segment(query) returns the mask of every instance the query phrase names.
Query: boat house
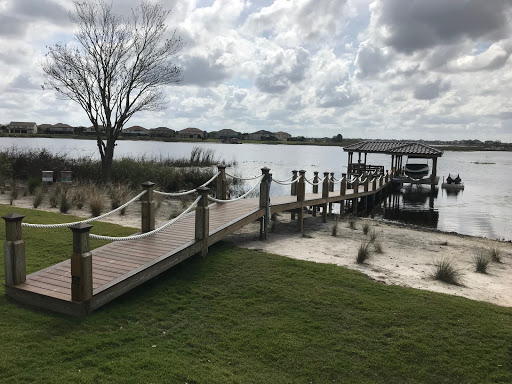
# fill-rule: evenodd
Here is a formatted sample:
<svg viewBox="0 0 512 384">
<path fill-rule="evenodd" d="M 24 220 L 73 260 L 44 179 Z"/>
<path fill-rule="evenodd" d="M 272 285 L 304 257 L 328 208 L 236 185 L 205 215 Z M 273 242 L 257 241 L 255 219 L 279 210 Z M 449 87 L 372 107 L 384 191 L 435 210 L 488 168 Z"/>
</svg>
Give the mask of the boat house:
<svg viewBox="0 0 512 384">
<path fill-rule="evenodd" d="M 403 141 L 362 141 L 345 147 L 343 151 L 348 152 L 348 158 L 347 175 L 360 175 L 366 172 L 377 172 L 380 174 L 384 174 L 385 167 L 381 165 L 368 165 L 367 160 L 368 154 L 383 154 L 391 156 L 390 170 L 394 176 L 393 181 L 400 183 L 425 184 L 434 186 L 438 184 L 439 180 L 439 176 L 437 176 L 437 159 L 442 156 L 443 152 L 431 146 L 419 142 Z M 354 159 L 354 153 L 358 154 L 357 162 Z M 406 161 L 404 165 L 404 157 L 406 157 Z M 427 163 L 431 160 L 431 166 Z"/>
</svg>

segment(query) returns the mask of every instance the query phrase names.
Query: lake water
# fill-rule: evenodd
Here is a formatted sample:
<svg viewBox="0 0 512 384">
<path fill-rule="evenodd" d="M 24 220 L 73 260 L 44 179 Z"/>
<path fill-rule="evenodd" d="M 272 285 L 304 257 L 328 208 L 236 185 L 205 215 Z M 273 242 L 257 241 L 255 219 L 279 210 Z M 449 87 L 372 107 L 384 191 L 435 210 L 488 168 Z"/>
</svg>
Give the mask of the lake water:
<svg viewBox="0 0 512 384">
<path fill-rule="evenodd" d="M 377 212 L 377 216 L 434 227 L 441 230 L 512 241 L 512 179 L 507 172 L 512 169 L 512 152 L 447 152 L 438 160 L 438 176 L 459 175 L 465 184 L 465 190 L 457 194 L 449 194 L 440 187 L 434 199 L 434 209 L 429 208 L 429 189 L 413 188 L 403 188 L 392 197 L 392 203 Z M 244 177 L 255 176 L 261 173 L 260 168 L 266 166 L 271 168 L 274 179 L 287 179 L 294 169 L 304 169 L 308 178 L 313 177 L 313 171 L 326 172 L 335 172 L 335 177 L 339 178 L 347 169 L 347 155 L 341 147 L 247 144 L 237 145 L 210 143 L 177 143 L 118 140 L 115 157 L 188 157 L 194 146 L 214 149 L 217 156 L 228 162 L 236 159 L 237 163 L 235 169 L 227 169 L 228 173 L 235 173 Z M 95 140 L 85 140 L 34 138 L 0 138 L 0 148 L 5 149 L 14 146 L 21 148 L 43 148 L 73 157 L 87 157 L 99 158 Z M 380 155 L 368 155 L 368 163 L 390 167 L 390 156 Z M 284 187 L 273 183 L 271 193 L 276 194 L 289 193 L 289 187 Z"/>
</svg>

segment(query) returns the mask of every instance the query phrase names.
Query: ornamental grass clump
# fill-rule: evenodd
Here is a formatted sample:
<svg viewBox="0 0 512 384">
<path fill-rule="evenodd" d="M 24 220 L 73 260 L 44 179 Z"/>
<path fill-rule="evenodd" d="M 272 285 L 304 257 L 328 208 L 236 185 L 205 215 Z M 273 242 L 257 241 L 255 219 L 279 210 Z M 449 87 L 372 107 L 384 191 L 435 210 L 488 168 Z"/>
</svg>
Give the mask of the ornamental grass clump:
<svg viewBox="0 0 512 384">
<path fill-rule="evenodd" d="M 432 277 L 437 280 L 444 282 L 448 284 L 457 285 L 462 285 L 460 281 L 461 276 L 460 271 L 456 269 L 451 260 L 447 259 L 442 259 L 434 262 L 433 272 Z"/>
<path fill-rule="evenodd" d="M 476 272 L 482 273 L 485 274 L 487 273 L 487 269 L 490 263 L 491 259 L 486 255 L 482 253 L 480 253 L 480 254 L 474 257 L 473 260 L 475 267 Z"/>
<path fill-rule="evenodd" d="M 367 222 L 366 222 L 362 225 L 362 229 L 365 236 L 366 235 L 369 233 L 370 228 L 370 224 Z"/>
<path fill-rule="evenodd" d="M 105 203 L 104 194 L 102 190 L 97 187 L 92 187 L 90 191 L 90 196 L 89 201 L 90 207 L 90 211 L 93 217 L 99 216 L 103 212 Z"/>
<path fill-rule="evenodd" d="M 374 249 L 375 253 L 380 254 L 385 253 L 383 252 L 382 243 L 379 241 L 374 241 L 373 244 Z"/>
<path fill-rule="evenodd" d="M 361 243 L 359 248 L 358 251 L 356 261 L 358 264 L 362 264 L 366 262 L 365 261 L 369 259 L 370 255 L 369 247 L 369 243 Z"/>
<path fill-rule="evenodd" d="M 72 201 L 76 208 L 80 210 L 82 209 L 86 202 L 88 193 L 88 189 L 86 185 L 82 183 L 78 184 L 78 186 L 77 184 L 73 190 L 73 194 Z"/>
<path fill-rule="evenodd" d="M 61 213 L 67 213 L 71 207 L 71 200 L 69 194 L 69 190 L 67 189 L 63 189 L 60 194 L 60 202 L 59 209 Z"/>
<path fill-rule="evenodd" d="M 53 186 L 48 189 L 49 197 L 49 203 L 51 208 L 57 208 L 57 207 L 59 203 L 60 192 L 60 188 L 56 185 Z"/>
<path fill-rule="evenodd" d="M 378 233 L 374 230 L 372 230 L 369 235 L 370 239 L 370 242 L 373 243 L 377 240 L 378 236 Z"/>
<path fill-rule="evenodd" d="M 111 202 L 111 209 L 115 209 L 127 202 L 130 195 L 131 189 L 127 184 L 121 183 L 117 183 L 115 184 L 111 184 L 108 191 Z M 122 208 L 120 214 L 123 215 L 125 214 L 125 208 Z M 161 195 L 157 195 L 154 197 L 158 197 Z"/>
<path fill-rule="evenodd" d="M 336 237 L 338 232 L 338 229 L 339 219 L 340 218 L 336 217 L 333 224 L 331 228 L 331 235 L 334 237 Z"/>
<path fill-rule="evenodd" d="M 355 230 L 357 229 L 356 224 L 357 218 L 353 216 L 349 216 L 348 219 L 349 228 L 353 230 Z"/>
<path fill-rule="evenodd" d="M 502 262 L 501 257 L 501 251 L 499 248 L 495 247 L 489 249 L 489 255 L 492 261 L 497 263 L 501 263 Z"/>
<path fill-rule="evenodd" d="M 44 193 L 43 189 L 39 187 L 40 188 L 36 188 L 36 189 L 34 192 L 33 203 L 33 207 L 37 209 L 42 202 L 44 198 Z"/>
</svg>

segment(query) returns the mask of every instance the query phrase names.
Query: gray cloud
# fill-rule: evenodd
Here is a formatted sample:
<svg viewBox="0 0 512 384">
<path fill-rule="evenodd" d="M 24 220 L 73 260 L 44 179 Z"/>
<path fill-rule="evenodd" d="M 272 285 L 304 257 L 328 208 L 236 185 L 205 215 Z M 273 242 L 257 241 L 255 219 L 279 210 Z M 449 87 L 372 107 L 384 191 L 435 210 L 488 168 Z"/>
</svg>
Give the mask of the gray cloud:
<svg viewBox="0 0 512 384">
<path fill-rule="evenodd" d="M 333 82 L 330 83 L 320 89 L 316 90 L 317 102 L 317 106 L 323 108 L 341 108 L 349 106 L 360 100 L 360 95 L 356 92 L 354 90 L 349 80 L 344 83 L 337 85 Z"/>
<path fill-rule="evenodd" d="M 272 93 L 284 93 L 294 83 L 298 83 L 304 79 L 306 71 L 310 64 L 310 56 L 308 51 L 302 48 L 294 50 L 289 50 L 283 51 L 267 59 L 261 69 L 260 73 L 256 79 L 255 84 L 261 92 Z"/>
<path fill-rule="evenodd" d="M 378 24 L 386 29 L 387 35 L 385 43 L 400 52 L 411 53 L 415 51 L 440 45 L 450 44 L 465 38 L 494 40 L 503 38 L 510 33 L 509 19 L 512 6 L 511 2 L 500 0 L 432 0 L 424 1 L 378 0 L 376 4 L 377 20 Z"/>
<path fill-rule="evenodd" d="M 5 15 L 0 14 L 0 36 L 18 36 L 23 34 L 26 28 L 22 21 L 16 17 Z"/>
<path fill-rule="evenodd" d="M 32 19 L 41 20 L 45 20 L 57 23 L 61 25 L 69 23 L 68 10 L 64 8 L 59 4 L 51 0 L 38 0 L 36 3 L 32 0 L 15 0 L 11 9 L 11 11 L 17 14 L 30 17 Z"/>
<path fill-rule="evenodd" d="M 439 80 L 427 82 L 419 85 L 414 89 L 414 97 L 419 100 L 429 100 L 437 98 L 441 95 L 441 93 L 445 92 L 450 89 L 451 85 L 447 82 L 443 82 Z"/>
<path fill-rule="evenodd" d="M 216 63 L 215 60 L 203 57 L 186 57 L 181 60 L 181 65 L 183 69 L 183 80 L 181 84 L 186 85 L 192 85 L 207 86 L 222 83 L 225 79 L 229 77 L 225 67 Z"/>
<path fill-rule="evenodd" d="M 390 60 L 389 56 L 385 53 L 383 49 L 374 45 L 371 41 L 368 40 L 360 43 L 356 58 L 354 63 L 357 68 L 356 75 L 361 78 L 368 77 L 379 73 L 385 70 Z"/>
</svg>

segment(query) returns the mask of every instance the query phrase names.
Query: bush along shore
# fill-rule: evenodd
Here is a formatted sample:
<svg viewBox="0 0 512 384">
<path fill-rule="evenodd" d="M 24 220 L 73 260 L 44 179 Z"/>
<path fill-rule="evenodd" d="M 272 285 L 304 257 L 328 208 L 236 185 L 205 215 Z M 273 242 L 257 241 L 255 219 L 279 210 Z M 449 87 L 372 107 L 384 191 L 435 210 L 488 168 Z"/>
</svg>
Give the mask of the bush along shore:
<svg viewBox="0 0 512 384">
<path fill-rule="evenodd" d="M 159 189 L 169 192 L 192 189 L 204 183 L 214 176 L 216 172 L 215 166 L 221 162 L 216 156 L 213 150 L 195 147 L 188 158 L 149 158 L 145 157 L 133 158 L 125 157 L 113 160 L 111 182 L 125 184 L 134 189 L 139 189 L 141 183 L 148 180 L 156 183 Z M 21 150 L 14 147 L 0 152 L 0 181 L 2 185 L 7 184 L 26 183 L 31 194 L 41 182 L 42 171 L 54 170 L 54 181 L 58 181 L 62 171 L 71 171 L 73 181 L 99 183 L 101 178 L 101 160 L 89 158 L 69 158 L 64 154 L 52 153 L 46 149 L 36 150 Z M 215 188 L 215 180 L 209 187 Z"/>
</svg>

